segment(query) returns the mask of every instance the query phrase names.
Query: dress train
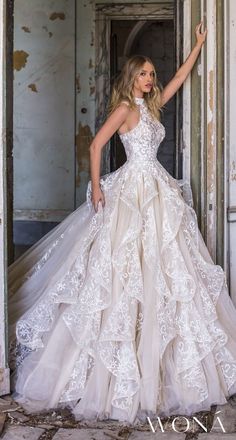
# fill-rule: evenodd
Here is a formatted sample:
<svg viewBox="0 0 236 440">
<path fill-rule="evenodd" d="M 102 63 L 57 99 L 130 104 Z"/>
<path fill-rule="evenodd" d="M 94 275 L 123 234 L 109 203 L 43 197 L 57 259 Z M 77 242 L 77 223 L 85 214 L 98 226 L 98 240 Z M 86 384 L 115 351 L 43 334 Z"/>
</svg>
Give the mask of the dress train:
<svg viewBox="0 0 236 440">
<path fill-rule="evenodd" d="M 99 204 L 98 213 L 94 211 L 91 200 L 91 180 L 87 188 L 86 201 L 76 210 L 32 247 L 9 267 L 9 349 L 12 372 L 12 390 L 17 401 L 32 412 L 66 406 L 70 407 L 77 419 L 90 418 L 123 420 L 133 423 L 146 418 L 176 414 L 190 415 L 197 411 L 210 409 L 212 404 L 224 404 L 230 396 L 236 393 L 236 310 L 229 295 L 224 272 L 220 266 L 214 264 L 199 231 L 195 212 L 184 199 L 178 182 L 168 174 L 156 158 L 157 149 L 165 134 L 162 124 L 152 119 L 142 98 L 135 98 L 140 110 L 140 121 L 134 129 L 120 136 L 127 154 L 127 161 L 118 169 L 101 177 L 100 183 L 105 196 L 105 208 Z"/>
</svg>

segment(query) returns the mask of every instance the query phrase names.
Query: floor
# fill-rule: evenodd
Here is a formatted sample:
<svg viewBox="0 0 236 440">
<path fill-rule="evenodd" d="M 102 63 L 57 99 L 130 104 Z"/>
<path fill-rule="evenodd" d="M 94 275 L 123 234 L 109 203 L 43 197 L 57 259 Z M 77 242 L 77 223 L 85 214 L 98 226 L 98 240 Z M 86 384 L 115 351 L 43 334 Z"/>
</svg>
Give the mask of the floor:
<svg viewBox="0 0 236 440">
<path fill-rule="evenodd" d="M 111 420 L 105 421 L 86 421 L 80 422 L 76 421 L 68 410 L 53 411 L 33 415 L 28 413 L 21 407 L 9 395 L 0 398 L 0 438 L 6 440 L 99 440 L 145 440 L 149 439 L 178 440 L 188 440 L 192 439 L 201 440 L 236 440 L 236 396 L 231 397 L 226 405 L 220 406 L 214 406 L 210 412 L 203 412 L 195 414 L 196 420 L 192 417 L 172 417 L 153 422 L 141 423 L 133 427 L 128 424 Z"/>
</svg>

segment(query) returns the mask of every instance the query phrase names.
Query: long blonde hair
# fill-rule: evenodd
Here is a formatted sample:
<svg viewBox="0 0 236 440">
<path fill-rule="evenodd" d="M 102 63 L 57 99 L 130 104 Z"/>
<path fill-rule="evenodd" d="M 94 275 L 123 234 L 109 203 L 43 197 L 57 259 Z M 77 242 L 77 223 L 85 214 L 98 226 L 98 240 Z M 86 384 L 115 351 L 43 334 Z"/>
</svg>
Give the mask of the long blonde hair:
<svg viewBox="0 0 236 440">
<path fill-rule="evenodd" d="M 141 55 L 133 55 L 127 60 L 122 69 L 119 75 L 115 80 L 113 85 L 110 99 L 108 107 L 108 114 L 112 113 L 120 104 L 123 100 L 128 101 L 130 108 L 134 109 L 136 105 L 134 98 L 133 91 L 132 93 L 135 78 L 139 73 L 143 66 L 146 61 L 153 65 L 152 61 L 149 57 Z M 161 90 L 157 84 L 157 78 L 155 69 L 154 67 L 154 72 L 153 85 L 151 91 L 143 94 L 144 99 L 146 103 L 148 109 L 153 118 L 160 120 L 161 94 Z"/>
</svg>

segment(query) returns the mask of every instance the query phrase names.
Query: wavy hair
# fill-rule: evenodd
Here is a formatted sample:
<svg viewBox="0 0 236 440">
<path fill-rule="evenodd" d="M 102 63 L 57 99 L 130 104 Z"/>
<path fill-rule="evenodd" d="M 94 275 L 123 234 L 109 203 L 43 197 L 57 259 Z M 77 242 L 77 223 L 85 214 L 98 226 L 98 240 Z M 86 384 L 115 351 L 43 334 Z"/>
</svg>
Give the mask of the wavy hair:
<svg viewBox="0 0 236 440">
<path fill-rule="evenodd" d="M 136 76 L 139 74 L 145 62 L 148 62 L 153 65 L 153 64 L 153 63 L 149 57 L 141 55 L 133 55 L 127 59 L 119 75 L 115 80 L 113 85 L 108 107 L 108 114 L 110 114 L 119 106 L 122 101 L 128 101 L 130 108 L 135 109 L 136 105 L 134 98 L 133 91 L 133 87 Z M 154 66 L 153 66 L 154 70 L 153 86 L 150 92 L 142 94 L 146 103 L 148 109 L 153 118 L 160 120 L 161 98 L 161 89 L 157 84 L 157 77 L 156 72 Z"/>
</svg>

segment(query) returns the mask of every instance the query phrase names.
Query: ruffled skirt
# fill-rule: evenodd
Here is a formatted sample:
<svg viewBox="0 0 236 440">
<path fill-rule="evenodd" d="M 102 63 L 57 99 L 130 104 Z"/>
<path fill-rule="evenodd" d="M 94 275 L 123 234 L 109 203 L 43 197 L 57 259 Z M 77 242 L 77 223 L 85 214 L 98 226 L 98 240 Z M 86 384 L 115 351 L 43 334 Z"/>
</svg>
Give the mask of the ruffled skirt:
<svg viewBox="0 0 236 440">
<path fill-rule="evenodd" d="M 76 210 L 32 247 L 9 267 L 9 347 L 13 394 L 16 400 L 32 412 L 61 407 L 69 406 L 77 419 L 110 418 L 134 423 L 149 416 L 190 415 L 197 411 L 210 409 L 212 404 L 225 404 L 229 396 L 236 393 L 236 311 L 228 292 L 224 273 L 221 267 L 213 263 L 199 230 L 195 212 L 184 199 L 177 181 L 170 176 L 158 161 L 135 166 L 127 161 L 122 167 L 101 177 L 100 181 L 105 197 L 105 208 L 100 205 L 96 214 L 91 202 L 91 180 L 87 188 L 86 201 Z"/>
</svg>

